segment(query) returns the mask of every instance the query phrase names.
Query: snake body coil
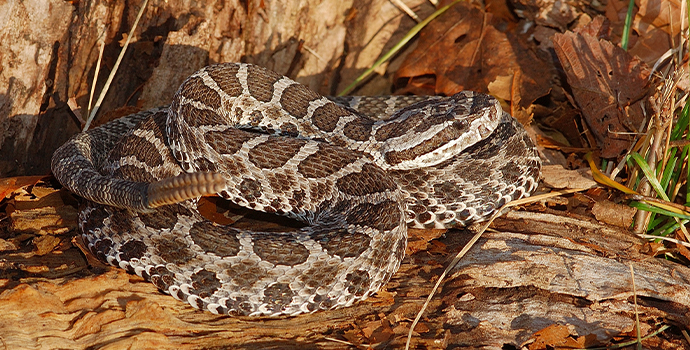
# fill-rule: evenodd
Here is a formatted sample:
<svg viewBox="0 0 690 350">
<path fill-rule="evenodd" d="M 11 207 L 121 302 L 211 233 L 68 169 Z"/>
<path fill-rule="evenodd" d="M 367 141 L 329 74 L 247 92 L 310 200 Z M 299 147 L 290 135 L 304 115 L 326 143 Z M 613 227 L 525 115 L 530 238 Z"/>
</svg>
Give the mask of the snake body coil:
<svg viewBox="0 0 690 350">
<path fill-rule="evenodd" d="M 52 171 L 64 186 L 87 200 L 78 224 L 92 253 L 102 260 L 149 279 L 162 290 L 197 307 L 217 313 L 252 315 L 289 315 L 347 306 L 376 292 L 396 272 L 404 256 L 408 228 L 454 227 L 485 219 L 504 203 L 530 194 L 536 188 L 541 164 L 533 144 L 520 124 L 501 109 L 494 97 L 472 92 L 462 92 L 450 97 L 404 96 L 329 98 L 320 96 L 308 88 L 276 73 L 248 64 L 220 64 L 204 68 L 185 80 L 169 106 L 127 116 L 75 136 L 53 154 Z M 197 212 L 197 196 L 215 193 L 241 206 L 300 220 L 307 226 L 293 232 L 260 232 L 241 230 L 208 221 Z"/>
</svg>

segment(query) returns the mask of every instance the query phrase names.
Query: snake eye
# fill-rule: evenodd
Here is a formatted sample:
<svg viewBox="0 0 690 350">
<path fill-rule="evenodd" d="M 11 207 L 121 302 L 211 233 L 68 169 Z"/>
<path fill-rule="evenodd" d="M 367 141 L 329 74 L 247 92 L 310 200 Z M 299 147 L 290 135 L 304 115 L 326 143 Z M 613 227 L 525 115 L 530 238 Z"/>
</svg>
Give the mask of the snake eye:
<svg viewBox="0 0 690 350">
<path fill-rule="evenodd" d="M 462 120 L 466 119 L 469 112 L 467 106 L 463 104 L 462 104 L 454 106 L 448 113 L 448 117 L 452 119 Z"/>
<path fill-rule="evenodd" d="M 463 120 L 457 120 L 452 123 L 452 127 L 458 130 L 466 130 L 469 126 L 469 122 L 465 119 L 461 119 Z"/>
</svg>

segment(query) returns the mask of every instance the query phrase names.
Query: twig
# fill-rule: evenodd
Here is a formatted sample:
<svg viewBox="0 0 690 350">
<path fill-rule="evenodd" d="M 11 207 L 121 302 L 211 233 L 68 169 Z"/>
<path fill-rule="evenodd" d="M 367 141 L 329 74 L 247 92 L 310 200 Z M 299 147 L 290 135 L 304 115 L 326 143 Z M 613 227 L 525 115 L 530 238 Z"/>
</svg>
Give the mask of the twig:
<svg viewBox="0 0 690 350">
<path fill-rule="evenodd" d="M 637 338 L 636 340 L 604 347 L 599 347 L 582 349 L 572 349 L 575 350 L 607 350 L 618 349 L 622 348 L 638 343 Z M 652 333 L 639 340 L 645 340 L 657 335 L 661 333 L 672 326 L 666 325 L 661 327 L 656 331 Z"/>
<path fill-rule="evenodd" d="M 690 343 L 690 336 L 686 330 L 681 330 L 681 332 L 688 343 Z"/>
<path fill-rule="evenodd" d="M 319 62 L 326 64 L 329 62 L 321 56 L 314 50 L 308 46 L 307 45 L 303 45 L 304 50 L 316 57 Z"/>
<path fill-rule="evenodd" d="M 635 281 L 634 272 L 634 268 L 631 262 L 629 266 L 632 280 L 633 298 L 634 304 L 635 320 L 637 340 L 637 346 L 638 350 L 642 350 L 641 337 L 641 333 L 639 319 L 639 313 L 637 301 L 637 295 Z"/>
<path fill-rule="evenodd" d="M 93 97 L 95 93 L 96 85 L 100 71 L 101 64 L 104 51 L 105 42 L 104 41 L 104 34 L 107 30 L 107 26 L 101 35 L 99 42 L 99 50 L 98 61 L 97 59 L 94 75 L 90 92 L 88 104 L 87 109 L 87 115 L 90 115 L 92 107 Z"/>
<path fill-rule="evenodd" d="M 360 348 L 365 347 L 365 348 L 369 348 L 369 346 L 368 345 L 360 344 L 360 345 L 350 342 L 334 338 L 328 337 L 324 337 L 325 340 L 327 340 L 343 344 L 354 347 Z"/>
<path fill-rule="evenodd" d="M 396 53 L 416 35 L 420 31 L 434 19 L 443 13 L 461 0 L 456 0 L 436 11 L 424 20 L 415 26 L 392 48 L 378 60 L 368 69 L 358 77 L 349 85 L 336 96 L 344 96 L 352 90 L 363 80 L 373 72 L 382 64 L 392 57 Z"/>
<path fill-rule="evenodd" d="M 144 0 L 144 2 L 127 37 L 124 45 L 116 61 L 112 71 L 110 73 L 102 91 L 101 92 L 97 101 L 86 122 L 82 131 L 86 131 L 89 127 L 95 116 L 104 98 L 115 75 L 132 37 L 140 19 L 147 5 L 148 0 Z"/>
<path fill-rule="evenodd" d="M 478 231 L 454 258 L 438 279 L 427 299 L 411 325 L 408 334 L 405 347 L 405 350 L 409 350 L 413 331 L 433 297 L 444 278 L 457 264 L 461 259 L 472 247 L 479 239 L 483 233 L 494 220 L 501 215 L 508 209 L 514 206 L 532 203 L 556 196 L 583 191 L 584 189 L 569 189 L 565 190 L 561 190 L 539 195 L 524 198 L 507 203 L 500 208 L 482 225 Z"/>
<path fill-rule="evenodd" d="M 681 245 L 682 245 L 688 248 L 690 248 L 690 243 L 679 240 L 673 238 L 661 236 L 642 234 L 637 234 L 637 236 L 641 238 L 647 239 L 658 240 L 656 239 L 668 241 Z"/>
<path fill-rule="evenodd" d="M 420 20 L 419 16 L 400 0 L 390 0 L 394 5 L 404 12 L 410 17 L 418 23 L 420 22 Z"/>
</svg>

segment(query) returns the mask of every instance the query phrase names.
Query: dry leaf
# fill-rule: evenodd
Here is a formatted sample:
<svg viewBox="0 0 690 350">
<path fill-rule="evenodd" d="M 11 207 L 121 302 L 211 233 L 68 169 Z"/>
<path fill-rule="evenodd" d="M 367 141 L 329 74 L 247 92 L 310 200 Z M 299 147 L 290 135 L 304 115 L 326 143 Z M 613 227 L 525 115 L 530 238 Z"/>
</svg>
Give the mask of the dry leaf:
<svg viewBox="0 0 690 350">
<path fill-rule="evenodd" d="M 527 348 L 531 350 L 537 350 L 551 348 L 585 348 L 585 337 L 579 337 L 575 339 L 570 336 L 570 332 L 567 326 L 558 324 L 553 324 L 537 332 L 533 335 L 535 339 Z"/>
<path fill-rule="evenodd" d="M 391 292 L 386 289 L 385 288 L 380 290 L 373 296 L 368 299 L 367 300 L 368 303 L 369 301 L 383 304 L 388 305 L 392 305 L 395 301 L 395 296 L 398 294 L 395 292 Z"/>
<path fill-rule="evenodd" d="M 677 248 L 679 253 L 685 257 L 686 259 L 690 260 L 690 250 L 684 245 L 680 244 L 676 244 L 676 248 Z M 678 239 L 682 241 L 686 241 L 680 236 L 684 236 L 683 235 L 677 232 L 676 235 L 676 239 Z"/>
<path fill-rule="evenodd" d="M 550 0 L 513 0 L 512 3 L 515 7 L 517 16 L 529 19 L 539 25 L 550 27 L 557 28 L 563 31 L 584 11 L 577 7 L 582 7 L 586 3 L 581 3 L 576 1 Z"/>
<path fill-rule="evenodd" d="M 447 247 L 445 244 L 439 241 L 434 240 L 430 242 L 430 247 L 429 245 L 428 251 L 433 254 L 448 254 Z"/>
<path fill-rule="evenodd" d="M 590 169 L 586 168 L 575 170 L 566 170 L 562 165 L 544 165 L 542 168 L 542 180 L 545 185 L 555 189 L 574 189 L 578 188 L 587 189 L 597 186 L 597 183 L 593 180 Z"/>
<path fill-rule="evenodd" d="M 511 101 L 511 113 L 528 108 L 537 99 L 549 93 L 552 78 L 555 72 L 551 63 L 541 59 L 531 50 L 523 37 L 499 30 L 496 26 L 505 24 L 491 14 L 484 12 L 478 7 L 466 2 L 459 2 L 421 31 L 417 48 L 407 56 L 396 74 L 396 85 L 403 88 L 396 93 L 415 93 L 451 95 L 463 90 L 497 93 L 500 98 Z M 526 117 L 519 120 L 524 124 L 529 123 L 529 113 L 523 113 Z"/>
<path fill-rule="evenodd" d="M 618 226 L 624 228 L 630 228 L 632 224 L 633 218 L 637 210 L 627 205 L 617 204 L 607 200 L 600 200 L 595 203 L 592 209 L 592 212 L 597 220 L 601 221 L 608 224 Z"/>
<path fill-rule="evenodd" d="M 354 330 L 350 330 L 346 331 L 342 334 L 345 339 L 349 342 L 355 345 L 359 345 L 362 344 L 362 337 L 360 332 L 356 330 L 352 329 Z"/>
<path fill-rule="evenodd" d="M 389 322 L 385 319 L 369 322 L 363 329 L 362 327 L 362 332 L 367 339 L 369 343 L 374 344 L 385 342 L 391 339 L 394 334 L 390 326 Z"/>
<path fill-rule="evenodd" d="M 639 32 L 646 32 L 647 27 L 652 27 L 660 29 L 669 34 L 676 35 L 681 31 L 681 21 L 685 21 L 687 27 L 687 20 L 681 11 L 681 4 L 680 0 L 638 0 L 638 9 L 633 22 L 633 28 Z"/>
<path fill-rule="evenodd" d="M 656 256 L 660 254 L 664 254 L 662 253 L 667 250 L 667 249 L 663 243 L 649 242 L 645 242 L 643 246 L 640 248 L 640 252 L 644 254 L 646 254 L 650 256 Z"/>
<path fill-rule="evenodd" d="M 632 139 L 628 132 L 637 130 L 644 119 L 641 103 L 647 92 L 647 78 L 650 72 L 644 63 L 608 41 L 598 39 L 586 33 L 581 34 L 567 32 L 563 34 L 556 34 L 553 38 L 555 50 L 566 74 L 574 99 L 598 144 L 603 158 L 610 158 L 618 156 L 627 149 Z"/>
<path fill-rule="evenodd" d="M 653 65 L 659 58 L 670 49 L 673 42 L 677 43 L 681 21 L 688 21 L 681 14 L 679 0 L 636 0 L 635 14 L 632 22 L 629 45 L 629 53 L 638 57 L 649 65 Z M 617 42 L 622 33 L 629 2 L 628 0 L 609 0 L 606 9 L 606 17 L 612 22 Z"/>
<path fill-rule="evenodd" d="M 239 220 L 243 215 L 232 215 L 229 211 L 223 210 L 223 208 L 218 205 L 218 201 L 223 199 L 213 197 L 203 197 L 199 200 L 198 209 L 200 214 L 205 218 L 211 221 L 221 225 L 229 225 Z"/>
<path fill-rule="evenodd" d="M 415 326 L 413 331 L 419 334 L 426 333 L 430 331 L 430 329 L 425 322 L 418 322 Z"/>
<path fill-rule="evenodd" d="M 34 185 L 47 176 L 20 176 L 18 177 L 6 178 L 0 179 L 0 199 L 6 198 L 10 194 L 19 189 L 24 187 Z"/>
</svg>

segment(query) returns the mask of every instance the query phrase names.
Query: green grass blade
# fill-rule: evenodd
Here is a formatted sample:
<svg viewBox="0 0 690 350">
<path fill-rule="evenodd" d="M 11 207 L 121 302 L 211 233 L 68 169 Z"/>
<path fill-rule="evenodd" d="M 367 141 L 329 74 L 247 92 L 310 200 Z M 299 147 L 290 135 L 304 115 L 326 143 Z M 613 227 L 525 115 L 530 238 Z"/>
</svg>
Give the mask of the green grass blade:
<svg viewBox="0 0 690 350">
<path fill-rule="evenodd" d="M 663 200 L 669 201 L 669 199 L 661 185 L 657 179 L 653 171 L 639 153 L 635 152 L 632 152 L 629 157 L 631 157 L 642 171 L 652 187 Z"/>
<path fill-rule="evenodd" d="M 677 121 L 672 130 L 671 135 L 671 140 L 677 140 L 681 139 L 683 135 L 688 128 L 688 126 L 690 119 L 690 99 L 688 99 L 681 112 Z M 690 133 L 685 137 L 690 139 Z"/>
<path fill-rule="evenodd" d="M 661 187 L 665 189 L 669 189 L 669 184 L 674 173 L 673 170 L 675 169 L 676 163 L 678 159 L 675 155 L 676 153 L 676 149 L 673 149 L 670 156 L 665 168 L 663 172 L 662 178 L 660 182 Z M 670 193 L 665 192 L 667 196 L 671 194 Z"/>
<path fill-rule="evenodd" d="M 675 221 L 671 221 L 666 218 L 667 217 L 662 217 L 660 218 L 650 219 L 650 223 L 648 227 L 648 231 L 650 235 L 658 235 L 665 230 L 671 225 L 675 224 Z M 653 214 L 655 213 L 650 213 Z"/>
<path fill-rule="evenodd" d="M 358 77 L 342 91 L 337 96 L 343 96 L 347 94 L 352 90 L 382 64 L 392 57 L 395 54 L 405 45 L 420 31 L 434 19 L 445 12 L 451 7 L 462 0 L 454 0 L 452 3 L 441 8 L 436 11 L 424 20 L 416 25 L 392 48 L 378 60 L 374 63 L 372 67 L 368 69 Z"/>
<path fill-rule="evenodd" d="M 652 235 L 665 237 L 671 234 L 680 228 L 680 225 L 684 225 L 690 221 L 688 220 L 683 219 L 679 223 L 675 221 L 669 221 L 668 225 L 664 225 L 662 228 L 664 229 L 657 230 L 656 234 Z"/>
<path fill-rule="evenodd" d="M 633 11 L 635 3 L 635 0 L 629 0 L 628 8 L 625 20 L 624 28 L 621 40 L 621 47 L 627 51 L 629 39 L 630 32 L 632 24 Z"/>
<path fill-rule="evenodd" d="M 672 131 L 672 136 L 674 136 L 673 130 L 674 131 L 678 130 L 676 135 L 677 139 L 681 139 L 684 132 L 687 131 L 685 139 L 690 139 L 690 99 L 688 99 L 681 112 L 675 127 Z M 686 205 L 690 205 L 690 186 L 685 186 L 686 188 L 685 199 L 686 197 Z M 685 146 L 683 152 L 683 156 L 681 159 L 685 160 L 688 153 L 689 146 Z M 687 167 L 686 179 L 690 179 L 690 166 Z M 689 7 L 689 18 L 690 16 L 690 5 Z"/>
<path fill-rule="evenodd" d="M 674 212 L 654 206 L 644 203 L 635 201 L 631 201 L 629 205 L 632 207 L 642 210 L 667 216 L 671 217 L 675 217 L 681 219 L 686 219 L 690 220 L 690 215 L 686 214 L 682 214 Z"/>
</svg>

